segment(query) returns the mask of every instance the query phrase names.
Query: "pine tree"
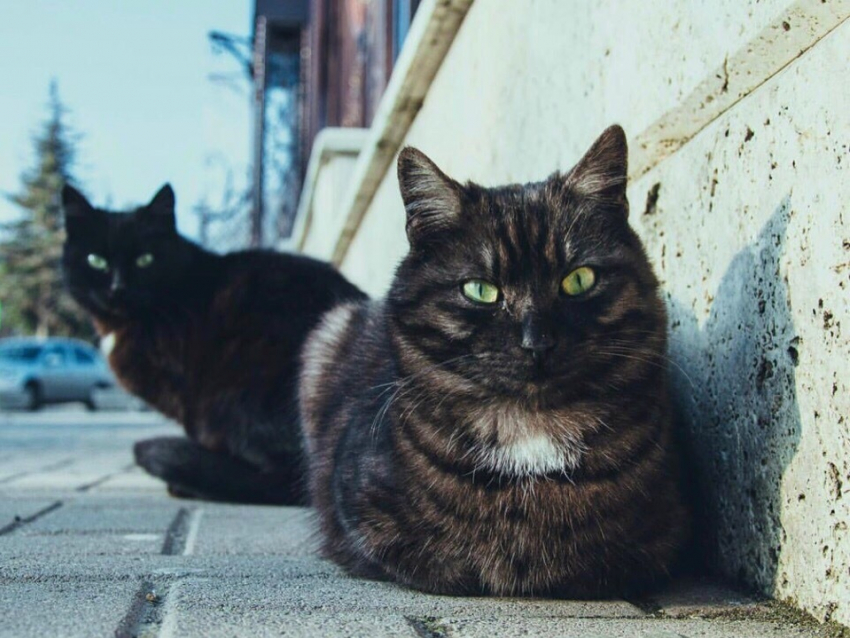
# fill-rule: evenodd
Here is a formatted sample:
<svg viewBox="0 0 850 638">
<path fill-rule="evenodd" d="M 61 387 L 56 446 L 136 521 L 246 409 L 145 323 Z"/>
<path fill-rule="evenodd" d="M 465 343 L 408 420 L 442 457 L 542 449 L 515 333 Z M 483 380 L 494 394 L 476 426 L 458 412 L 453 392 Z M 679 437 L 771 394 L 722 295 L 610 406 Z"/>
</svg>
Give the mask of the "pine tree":
<svg viewBox="0 0 850 638">
<path fill-rule="evenodd" d="M 0 298 L 3 310 L 3 333 L 92 337 L 91 323 L 64 290 L 61 271 L 61 258 L 64 236 L 59 194 L 64 183 L 73 182 L 72 171 L 74 162 L 76 137 L 65 124 L 66 109 L 60 100 L 57 87 L 52 83 L 48 105 L 49 115 L 42 129 L 33 139 L 35 155 L 34 166 L 22 174 L 22 190 L 9 198 L 21 209 L 21 216 L 13 222 L 5 224 L 0 235 Z"/>
</svg>

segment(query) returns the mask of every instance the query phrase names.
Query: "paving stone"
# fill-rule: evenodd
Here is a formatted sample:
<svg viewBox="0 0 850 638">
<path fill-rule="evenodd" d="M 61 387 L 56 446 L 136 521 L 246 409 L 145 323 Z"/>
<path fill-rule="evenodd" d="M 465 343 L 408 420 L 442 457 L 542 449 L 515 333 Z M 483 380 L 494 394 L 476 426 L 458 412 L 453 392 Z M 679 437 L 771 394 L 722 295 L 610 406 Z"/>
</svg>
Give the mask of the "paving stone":
<svg viewBox="0 0 850 638">
<path fill-rule="evenodd" d="M 55 499 L 45 498 L 27 498 L 5 497 L 0 499 L 0 531 L 8 526 L 24 520 L 35 515 L 49 507 L 55 503 Z"/>
<path fill-rule="evenodd" d="M 127 472 L 134 468 L 133 459 L 129 456 L 104 453 L 75 458 L 71 463 L 59 465 L 52 469 L 30 472 L 9 483 L 17 490 L 34 488 L 49 489 L 66 489 L 71 486 L 76 490 L 87 490 L 114 476 Z"/>
<path fill-rule="evenodd" d="M 0 562 L 0 578 L 8 580 L 25 580 L 30 579 L 72 581 L 96 577 L 105 580 L 145 577 L 172 580 L 190 576 L 227 581 L 293 581 L 299 579 L 320 578 L 336 581 L 341 573 L 337 567 L 317 557 L 294 558 L 265 556 L 233 557 L 225 561 L 219 556 L 173 556 L 157 553 L 111 554 L 71 552 L 59 554 L 33 552 L 29 554 L 10 551 Z M 69 537 L 57 535 L 55 539 L 65 539 Z M 7 541 L 0 540 L 0 548 Z M 44 537 L 29 537 L 36 540 Z"/>
<path fill-rule="evenodd" d="M 152 494 L 163 497 L 167 495 L 166 489 L 166 485 L 163 481 L 148 474 L 138 467 L 134 467 L 126 471 L 120 473 L 111 477 L 102 483 L 92 488 L 92 492 L 103 493 L 129 491 L 136 493 L 143 492 L 149 492 Z"/>
<path fill-rule="evenodd" d="M 262 637 L 266 636 L 313 637 L 319 636 L 330 638 L 339 636 L 371 638 L 417 636 L 416 632 L 407 619 L 399 613 L 374 614 L 367 611 L 342 613 L 286 608 L 281 597 L 269 592 L 264 594 L 259 586 L 249 598 L 245 597 L 245 588 L 237 586 L 232 588 L 225 582 L 221 587 L 211 588 L 208 582 L 189 580 L 174 585 L 167 594 L 166 617 L 159 638 L 186 636 L 203 636 L 207 638 L 242 636 Z"/>
<path fill-rule="evenodd" d="M 104 583 L 39 581 L 35 582 L 3 582 L 0 587 L 0 638 L 42 638 L 46 636 L 69 638 L 96 636 L 112 636 L 119 625 L 138 586 L 135 581 L 125 581 Z"/>
<path fill-rule="evenodd" d="M 100 498 L 91 497 L 69 502 L 49 515 L 41 518 L 26 527 L 23 533 L 71 533 L 109 531 L 119 531 L 127 533 L 141 533 L 145 532 L 160 533 L 167 529 L 181 508 L 181 503 L 173 499 L 127 498 L 106 497 Z"/>
<path fill-rule="evenodd" d="M 652 598 L 664 616 L 677 618 L 696 617 L 710 617 L 720 615 L 739 614 L 753 614 L 766 612 L 768 608 L 766 604 L 716 581 L 705 579 L 690 579 L 679 581 Z"/>
<path fill-rule="evenodd" d="M 48 451 L 36 454 L 29 452 L 19 452 L 0 463 L 0 490 L 6 490 L 10 486 L 24 477 L 43 471 L 48 471 L 73 464 L 77 458 L 66 450 Z"/>
<path fill-rule="evenodd" d="M 250 578 L 194 578 L 180 586 L 187 600 L 206 600 L 215 605 L 252 607 L 270 599 L 275 601 L 278 609 L 310 613 L 388 615 L 420 616 L 479 615 L 483 617 L 520 615 L 527 618 L 572 618 L 583 617 L 638 618 L 646 616 L 640 609 L 624 601 L 573 601 L 453 597 L 428 595 L 401 587 L 395 584 L 352 578 L 337 572 L 325 575 L 296 578 L 254 576 Z"/>
<path fill-rule="evenodd" d="M 143 555 L 156 555 L 161 553 L 165 533 L 95 533 L 37 534 L 16 533 L 0 538 L 0 561 L 22 559 L 32 563 L 34 555 L 43 560 L 63 561 L 69 556 L 73 556 L 77 560 L 99 556 L 110 557 L 118 555 L 134 556 Z"/>
<path fill-rule="evenodd" d="M 389 583 L 354 579 L 316 553 L 316 528 L 311 511 L 304 508 L 235 506 L 168 498 L 161 483 L 132 467 L 82 492 L 76 489 L 79 476 L 121 466 L 129 460 L 132 438 L 145 438 L 160 425 L 136 425 L 111 438 L 106 425 L 58 427 L 49 420 L 31 427 L 33 436 L 49 451 L 39 458 L 19 437 L 9 446 L 5 426 L 0 427 L 0 445 L 18 467 L 32 469 L 28 479 L 0 485 L 0 520 L 24 519 L 0 537 L 0 637 L 137 635 L 176 636 L 369 636 L 479 637 L 510 636 L 703 637 L 707 638 L 796 637 L 813 635 L 812 629 L 777 624 L 770 612 L 741 617 L 741 610 L 760 609 L 757 604 L 715 583 L 684 580 L 647 603 L 659 612 L 651 615 L 626 601 L 563 601 L 430 596 Z M 82 429 L 93 435 L 94 451 L 86 455 L 84 446 L 66 449 L 45 430 L 62 440 L 74 441 Z M 49 469 L 44 464 L 70 458 L 65 467 Z M 61 506 L 35 517 L 58 500 Z M 145 599 L 147 588 L 157 594 L 151 602 Z"/>
<path fill-rule="evenodd" d="M 745 621 L 647 619 L 643 620 L 621 619 L 578 618 L 567 621 L 557 618 L 501 617 L 483 620 L 478 618 L 425 618 L 426 627 L 431 633 L 426 635 L 454 638 L 492 638 L 496 636 L 522 636 L 526 638 L 806 638 L 818 635 L 804 628 L 783 627 L 773 623 Z"/>
<path fill-rule="evenodd" d="M 195 550 L 197 555 L 212 554 L 234 555 L 259 554 L 301 556 L 315 553 L 320 545 L 314 512 L 306 508 L 288 507 L 253 507 L 229 505 L 206 505 L 202 507 L 201 530 Z M 263 530 L 261 534 L 256 533 L 259 528 Z"/>
</svg>

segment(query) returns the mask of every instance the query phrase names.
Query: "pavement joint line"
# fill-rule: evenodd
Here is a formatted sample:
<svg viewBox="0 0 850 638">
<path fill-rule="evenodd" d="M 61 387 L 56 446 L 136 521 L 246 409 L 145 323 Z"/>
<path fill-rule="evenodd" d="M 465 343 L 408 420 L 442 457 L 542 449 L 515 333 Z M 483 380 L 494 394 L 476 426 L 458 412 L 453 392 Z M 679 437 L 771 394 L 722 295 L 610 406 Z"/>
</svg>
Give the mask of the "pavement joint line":
<svg viewBox="0 0 850 638">
<path fill-rule="evenodd" d="M 75 488 L 76 492 L 85 492 L 104 483 L 110 479 L 121 474 L 129 473 L 135 466 L 134 462 L 123 467 L 118 471 L 109 473 L 98 478 L 93 481 L 86 483 Z"/>
<path fill-rule="evenodd" d="M 641 598 L 625 598 L 626 602 L 636 607 L 649 617 L 660 618 L 663 616 L 663 610 L 656 600 L 648 597 L 644 598 Z"/>
<path fill-rule="evenodd" d="M 419 638 L 450 638 L 449 630 L 438 621 L 436 617 L 426 616 L 404 616 L 405 620 L 412 628 Z"/>
<path fill-rule="evenodd" d="M 137 638 L 141 636 L 148 638 L 155 638 L 158 634 L 163 621 L 163 607 L 169 591 L 170 585 L 164 585 L 158 589 L 151 580 L 143 580 L 139 588 L 133 596 L 127 612 L 119 623 L 114 633 L 115 638 Z"/>
<path fill-rule="evenodd" d="M 17 517 L 10 523 L 0 529 L 0 536 L 8 534 L 25 525 L 29 524 L 42 517 L 54 511 L 63 505 L 63 501 L 59 500 L 45 507 L 28 517 L 21 518 Z"/>
<path fill-rule="evenodd" d="M 160 621 L 158 627 L 156 638 L 176 638 L 185 635 L 180 633 L 179 634 L 178 619 L 182 580 L 178 579 L 169 586 L 167 598 L 160 613 Z"/>
<path fill-rule="evenodd" d="M 167 529 L 160 555 L 183 555 L 187 545 L 191 510 L 185 507 L 181 507 L 172 520 Z"/>
<path fill-rule="evenodd" d="M 20 472 L 17 472 L 0 479 L 0 484 L 4 484 L 15 480 L 33 473 L 33 471 L 24 471 Z"/>
<path fill-rule="evenodd" d="M 199 532 L 201 520 L 204 512 L 203 508 L 199 508 L 192 511 L 188 525 L 185 542 L 182 554 L 185 556 L 189 556 L 193 554 Z"/>
<path fill-rule="evenodd" d="M 2 479 L 0 479 L 0 484 L 6 484 L 23 477 L 42 472 L 46 472 L 62 468 L 72 464 L 74 461 L 73 457 L 52 463 L 37 469 L 24 471 L 13 474 Z"/>
</svg>

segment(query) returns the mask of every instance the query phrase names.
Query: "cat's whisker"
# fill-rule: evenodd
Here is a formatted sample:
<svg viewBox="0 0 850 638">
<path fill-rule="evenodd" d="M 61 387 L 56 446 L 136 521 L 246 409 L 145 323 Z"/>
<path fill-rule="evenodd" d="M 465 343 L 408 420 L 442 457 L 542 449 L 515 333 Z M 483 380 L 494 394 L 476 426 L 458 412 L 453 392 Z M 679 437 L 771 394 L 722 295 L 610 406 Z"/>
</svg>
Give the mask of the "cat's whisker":
<svg viewBox="0 0 850 638">
<path fill-rule="evenodd" d="M 625 358 L 630 358 L 660 367 L 664 368 L 664 364 L 645 357 L 638 356 L 639 352 L 625 348 L 612 348 L 609 346 L 601 347 L 599 352 L 613 356 L 619 356 Z M 667 355 L 656 353 L 653 356 L 676 368 L 688 382 L 692 389 L 696 391 L 696 386 L 690 376 L 684 368 Z"/>
</svg>

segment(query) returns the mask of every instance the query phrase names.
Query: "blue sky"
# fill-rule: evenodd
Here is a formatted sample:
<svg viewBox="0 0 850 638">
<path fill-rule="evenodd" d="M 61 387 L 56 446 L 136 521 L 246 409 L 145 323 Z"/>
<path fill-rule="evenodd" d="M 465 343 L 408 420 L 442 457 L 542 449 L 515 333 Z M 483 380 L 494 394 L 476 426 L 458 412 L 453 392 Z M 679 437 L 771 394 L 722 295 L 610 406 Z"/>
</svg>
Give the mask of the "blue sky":
<svg viewBox="0 0 850 638">
<path fill-rule="evenodd" d="M 177 194 L 180 230 L 194 236 L 197 225 L 191 207 L 206 196 L 213 204 L 221 193 L 223 160 L 236 171 L 236 176 L 244 183 L 250 150 L 250 97 L 208 80 L 211 72 L 236 72 L 239 68 L 230 57 L 213 55 L 207 36 L 211 29 L 250 36 L 253 4 L 250 0 L 144 0 L 135 2 L 112 0 L 0 0 L 0 194 L 18 191 L 21 172 L 33 163 L 31 136 L 45 119 L 50 80 L 57 79 L 61 98 L 70 111 L 67 121 L 81 136 L 75 177 L 93 203 L 117 208 L 148 200 L 163 182 L 170 181 Z M 0 220 L 16 215 L 16 208 L 2 197 Z"/>
</svg>

